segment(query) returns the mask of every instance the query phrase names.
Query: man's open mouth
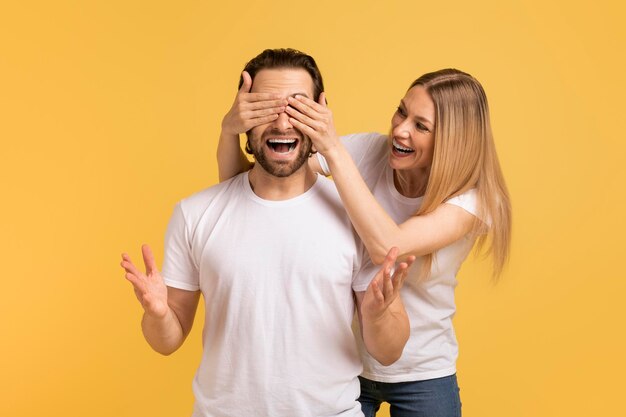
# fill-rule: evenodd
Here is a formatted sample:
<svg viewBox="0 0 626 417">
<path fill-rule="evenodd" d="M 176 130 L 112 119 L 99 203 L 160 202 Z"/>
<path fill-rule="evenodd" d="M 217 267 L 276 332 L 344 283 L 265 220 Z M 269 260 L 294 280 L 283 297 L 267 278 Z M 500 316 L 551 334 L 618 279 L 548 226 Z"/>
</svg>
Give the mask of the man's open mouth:
<svg viewBox="0 0 626 417">
<path fill-rule="evenodd" d="M 298 139 L 292 138 L 272 138 L 267 140 L 267 146 L 271 148 L 274 152 L 283 154 L 288 153 L 292 151 L 296 148 L 298 143 Z"/>
</svg>

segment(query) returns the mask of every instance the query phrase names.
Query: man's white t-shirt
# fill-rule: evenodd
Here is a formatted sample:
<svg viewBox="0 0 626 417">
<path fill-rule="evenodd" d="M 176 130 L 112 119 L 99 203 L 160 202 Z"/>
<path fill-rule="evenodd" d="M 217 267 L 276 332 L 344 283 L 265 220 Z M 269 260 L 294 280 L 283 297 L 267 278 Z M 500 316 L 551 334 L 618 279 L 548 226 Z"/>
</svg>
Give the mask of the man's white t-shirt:
<svg viewBox="0 0 626 417">
<path fill-rule="evenodd" d="M 373 273 L 361 270 L 362 248 L 332 182 L 321 175 L 307 192 L 289 200 L 270 201 L 259 198 L 250 187 L 248 174 L 244 173 L 183 200 L 176 206 L 167 231 L 163 275 L 168 286 L 191 291 L 202 290 L 206 313 L 203 334 L 203 356 L 193 383 L 195 398 L 193 417 L 280 416 L 361 416 L 358 376 L 363 370 L 351 328 L 355 308 L 352 290 L 365 291 Z"/>
<path fill-rule="evenodd" d="M 417 276 L 421 268 L 421 258 L 418 258 L 410 270 L 401 293 L 411 324 L 410 337 L 399 360 L 390 366 L 383 366 L 370 356 L 363 345 L 358 326 L 354 326 L 360 353 L 364 363 L 363 377 L 376 381 L 392 383 L 425 380 L 448 376 L 455 373 L 458 348 L 452 321 L 456 310 L 454 295 L 454 290 L 457 284 L 456 275 L 462 263 L 469 253 L 473 245 L 473 239 L 463 238 L 458 241 L 437 251 L 429 279 L 419 282 Z M 408 198 L 400 194 L 394 186 L 393 171 L 389 164 L 389 146 L 387 136 L 376 133 L 366 133 L 344 136 L 341 141 L 351 156 L 365 182 L 378 202 L 395 222 L 400 224 L 416 213 L 422 202 L 422 198 Z M 478 210 L 475 190 L 471 190 L 445 202 L 461 207 L 473 215 L 478 216 Z M 329 170 L 327 162 L 320 154 L 319 159 L 324 171 L 328 174 Z M 372 262 L 366 254 L 363 261 L 365 265 Z"/>
</svg>

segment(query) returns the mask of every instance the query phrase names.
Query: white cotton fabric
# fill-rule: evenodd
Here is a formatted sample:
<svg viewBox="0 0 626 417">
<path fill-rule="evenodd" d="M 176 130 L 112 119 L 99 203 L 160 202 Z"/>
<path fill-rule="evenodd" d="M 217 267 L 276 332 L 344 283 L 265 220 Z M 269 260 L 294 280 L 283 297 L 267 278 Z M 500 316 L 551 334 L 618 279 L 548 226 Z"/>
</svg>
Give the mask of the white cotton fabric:
<svg viewBox="0 0 626 417">
<path fill-rule="evenodd" d="M 368 354 L 362 342 L 358 326 L 353 326 L 364 366 L 363 377 L 373 380 L 392 383 L 425 380 L 452 375 L 456 372 L 456 362 L 458 354 L 458 346 L 452 321 L 456 309 L 455 305 L 454 290 L 457 284 L 456 275 L 461 265 L 473 246 L 473 240 L 464 238 L 436 252 L 430 278 L 418 282 L 417 276 L 420 270 L 422 258 L 418 258 L 411 269 L 401 293 L 411 324 L 410 338 L 400 359 L 389 367 L 382 366 Z M 387 136 L 376 133 L 365 133 L 342 137 L 342 142 L 353 159 L 367 185 L 376 199 L 394 221 L 400 224 L 416 213 L 422 202 L 422 198 L 408 198 L 400 194 L 394 186 L 393 171 L 389 165 L 389 155 L 390 149 Z M 473 215 L 478 215 L 478 210 L 475 190 L 471 190 L 445 202 L 461 207 Z M 328 174 L 330 169 L 324 158 L 319 156 L 322 169 Z M 365 264 L 372 264 L 366 254 Z"/>
<path fill-rule="evenodd" d="M 300 196 L 285 201 L 270 201 L 259 198 L 250 187 L 248 175 L 244 173 L 181 201 L 176 207 L 168 228 L 163 273 L 167 286 L 191 291 L 202 290 L 206 311 L 203 335 L 203 357 L 193 382 L 195 398 L 193 417 L 273 416 L 361 416 L 358 376 L 363 370 L 351 328 L 354 313 L 353 287 L 362 287 L 371 277 L 364 273 L 358 275 L 362 250 L 332 182 L 319 175 L 313 187 Z"/>
</svg>

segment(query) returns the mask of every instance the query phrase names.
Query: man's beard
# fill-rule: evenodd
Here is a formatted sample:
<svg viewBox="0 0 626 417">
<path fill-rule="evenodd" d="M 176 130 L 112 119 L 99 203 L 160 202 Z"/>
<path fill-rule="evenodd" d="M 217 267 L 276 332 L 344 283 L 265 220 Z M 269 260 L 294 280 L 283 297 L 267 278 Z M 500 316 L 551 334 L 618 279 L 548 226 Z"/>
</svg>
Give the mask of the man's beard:
<svg viewBox="0 0 626 417">
<path fill-rule="evenodd" d="M 310 138 L 302 134 L 298 134 L 298 152 L 295 159 L 289 161 L 271 160 L 266 157 L 266 136 L 272 136 L 270 133 L 262 135 L 261 141 L 256 141 L 254 138 L 250 139 L 251 131 L 248 139 L 252 153 L 255 159 L 267 173 L 276 177 L 288 177 L 301 168 L 307 161 L 311 153 L 312 145 Z"/>
</svg>

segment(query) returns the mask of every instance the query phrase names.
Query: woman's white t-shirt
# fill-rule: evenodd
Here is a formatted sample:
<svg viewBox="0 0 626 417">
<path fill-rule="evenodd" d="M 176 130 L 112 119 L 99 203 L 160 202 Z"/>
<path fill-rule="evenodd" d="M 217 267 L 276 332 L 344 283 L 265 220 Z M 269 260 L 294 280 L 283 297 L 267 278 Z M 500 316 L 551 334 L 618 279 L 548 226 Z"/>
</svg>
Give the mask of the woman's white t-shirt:
<svg viewBox="0 0 626 417">
<path fill-rule="evenodd" d="M 454 290 L 457 284 L 456 275 L 462 263 L 473 247 L 473 240 L 466 237 L 436 252 L 431 271 L 431 276 L 425 280 L 417 281 L 422 259 L 418 258 L 411 269 L 401 293 L 411 324 L 411 331 L 409 340 L 400 359 L 390 366 L 383 366 L 367 353 L 357 326 L 353 326 L 364 367 L 362 376 L 372 380 L 391 383 L 424 380 L 448 376 L 455 373 L 458 347 L 452 321 L 455 311 Z M 378 202 L 395 222 L 402 223 L 417 212 L 422 202 L 422 198 L 408 198 L 400 194 L 394 186 L 393 171 L 389 165 L 389 148 L 387 136 L 376 133 L 365 133 L 342 137 L 342 142 L 353 159 L 367 185 Z M 477 203 L 475 190 L 471 190 L 445 202 L 461 207 L 473 215 L 478 215 Z M 329 173 L 328 163 L 320 155 L 319 160 L 325 173 Z"/>
</svg>

